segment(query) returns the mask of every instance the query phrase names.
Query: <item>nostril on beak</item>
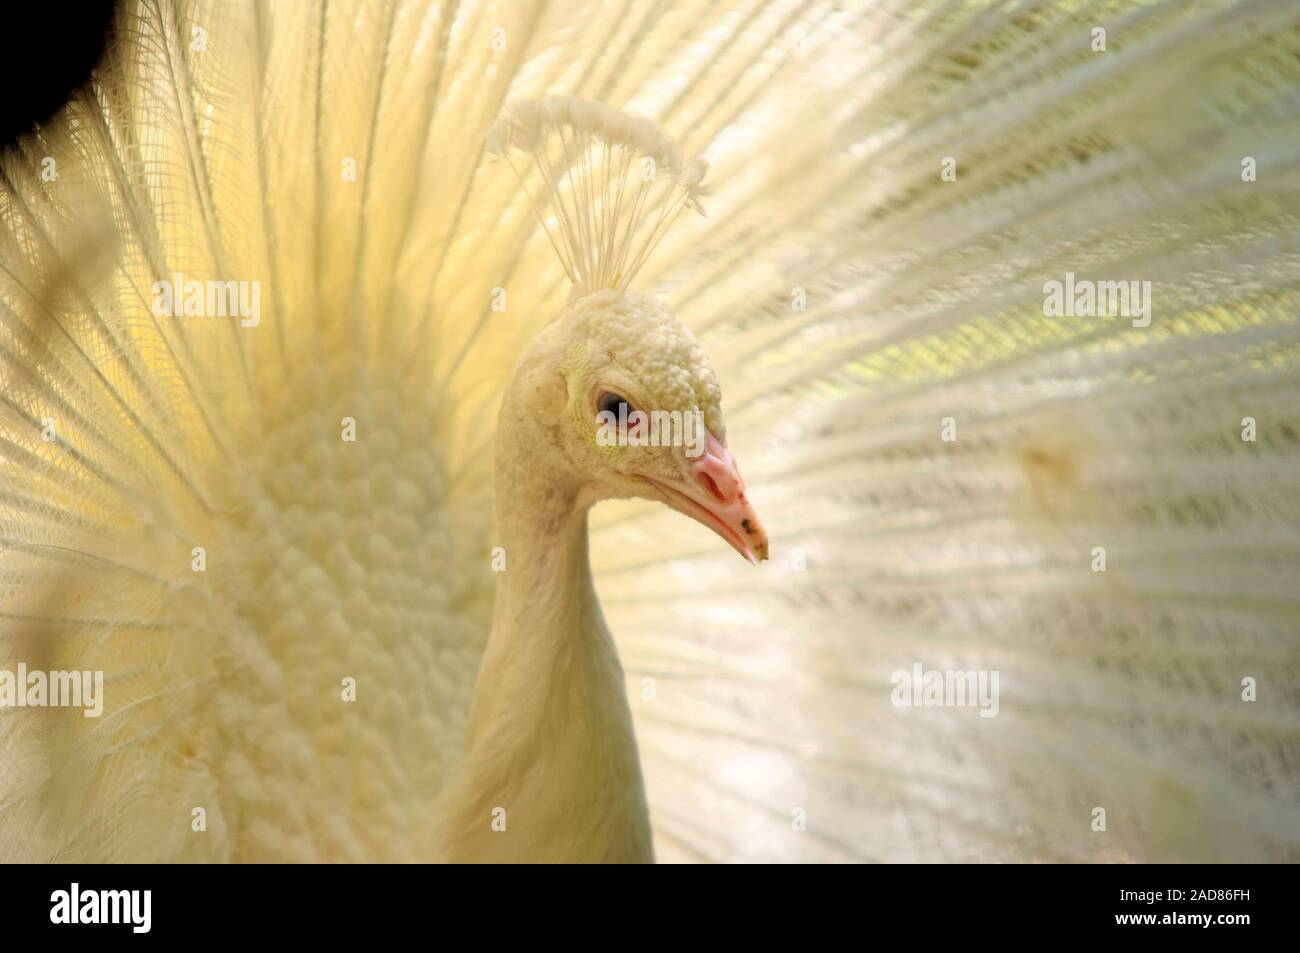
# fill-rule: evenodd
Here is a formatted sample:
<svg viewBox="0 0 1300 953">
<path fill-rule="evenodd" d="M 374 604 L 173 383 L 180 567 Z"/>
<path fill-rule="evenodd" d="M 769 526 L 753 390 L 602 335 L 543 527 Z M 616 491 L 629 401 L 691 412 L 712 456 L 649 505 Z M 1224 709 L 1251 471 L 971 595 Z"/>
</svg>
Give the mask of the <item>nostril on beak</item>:
<svg viewBox="0 0 1300 953">
<path fill-rule="evenodd" d="M 701 472 L 697 474 L 697 480 L 704 491 L 721 504 L 729 502 L 728 498 L 719 487 L 717 483 L 709 474 Z"/>
</svg>

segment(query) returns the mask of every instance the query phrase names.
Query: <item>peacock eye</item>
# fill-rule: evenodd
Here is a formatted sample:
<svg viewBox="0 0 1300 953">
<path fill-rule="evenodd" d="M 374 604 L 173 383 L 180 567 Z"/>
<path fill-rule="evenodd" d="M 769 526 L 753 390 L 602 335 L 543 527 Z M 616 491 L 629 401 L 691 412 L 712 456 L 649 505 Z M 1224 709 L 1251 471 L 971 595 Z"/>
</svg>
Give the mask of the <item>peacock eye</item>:
<svg viewBox="0 0 1300 953">
<path fill-rule="evenodd" d="M 605 391 L 599 397 L 597 403 L 597 410 L 601 413 L 607 412 L 613 414 L 616 419 L 620 416 L 620 405 L 627 405 L 627 413 L 631 413 L 632 407 L 630 401 L 615 392 Z"/>
</svg>

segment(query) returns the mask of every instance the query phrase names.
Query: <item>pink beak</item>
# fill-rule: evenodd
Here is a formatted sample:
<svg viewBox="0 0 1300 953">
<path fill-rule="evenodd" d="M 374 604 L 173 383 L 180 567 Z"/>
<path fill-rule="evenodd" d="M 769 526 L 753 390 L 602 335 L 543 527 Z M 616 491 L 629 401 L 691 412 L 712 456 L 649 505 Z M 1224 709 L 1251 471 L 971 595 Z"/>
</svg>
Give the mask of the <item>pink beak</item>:
<svg viewBox="0 0 1300 953">
<path fill-rule="evenodd" d="M 667 505 L 713 530 L 754 565 L 768 558 L 768 536 L 745 494 L 744 486 L 735 457 L 727 447 L 709 432 L 703 454 L 688 460 L 687 478 L 676 480 L 650 478 L 652 483 L 665 492 Z"/>
</svg>

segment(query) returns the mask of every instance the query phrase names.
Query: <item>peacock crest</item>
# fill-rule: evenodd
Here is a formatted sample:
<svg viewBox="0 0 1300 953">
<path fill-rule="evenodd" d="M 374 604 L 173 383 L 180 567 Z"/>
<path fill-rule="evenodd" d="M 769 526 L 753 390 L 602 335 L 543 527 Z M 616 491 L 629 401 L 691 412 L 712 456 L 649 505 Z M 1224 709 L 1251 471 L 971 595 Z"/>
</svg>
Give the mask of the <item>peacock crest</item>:
<svg viewBox="0 0 1300 953">
<path fill-rule="evenodd" d="M 709 191 L 703 182 L 708 166 L 702 158 L 685 159 L 681 151 L 651 120 L 577 97 L 551 97 L 513 102 L 487 131 L 488 153 L 502 157 L 514 171 L 579 297 L 604 289 L 623 292 L 685 208 L 705 215 L 699 199 Z"/>
</svg>

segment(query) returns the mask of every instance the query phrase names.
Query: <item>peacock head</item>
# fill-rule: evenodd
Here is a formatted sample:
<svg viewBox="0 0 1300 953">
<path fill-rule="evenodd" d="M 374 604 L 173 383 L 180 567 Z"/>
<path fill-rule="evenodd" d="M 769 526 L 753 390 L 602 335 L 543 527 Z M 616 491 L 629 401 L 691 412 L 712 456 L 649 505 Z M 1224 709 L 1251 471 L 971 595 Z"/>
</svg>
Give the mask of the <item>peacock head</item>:
<svg viewBox="0 0 1300 953">
<path fill-rule="evenodd" d="M 680 151 L 649 120 L 585 100 L 563 97 L 514 103 L 488 133 L 488 151 L 510 163 L 575 289 L 568 308 L 530 347 L 516 372 L 505 407 L 525 407 L 534 445 L 560 450 L 558 455 L 538 453 L 536 467 L 555 460 L 554 480 L 580 488 L 577 498 L 585 503 L 607 498 L 643 497 L 660 501 L 712 529 L 752 563 L 768 558 L 767 536 L 747 498 L 736 460 L 727 446 L 717 378 L 693 335 L 658 298 L 628 290 L 628 284 L 683 208 L 700 212 L 707 165 L 700 159 L 684 161 Z M 513 412 L 502 416 L 503 433 L 515 433 L 514 443 L 528 442 Z"/>
<path fill-rule="evenodd" d="M 648 295 L 602 291 L 577 300 L 564 319 L 570 342 L 559 369 L 565 382 L 566 410 L 575 445 L 575 456 L 601 497 L 644 497 L 657 500 L 709 527 L 752 563 L 768 558 L 767 536 L 747 496 L 736 459 L 727 446 L 718 381 L 705 354 L 691 333 L 660 300 Z"/>
</svg>

